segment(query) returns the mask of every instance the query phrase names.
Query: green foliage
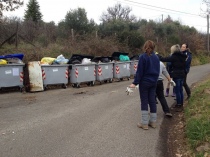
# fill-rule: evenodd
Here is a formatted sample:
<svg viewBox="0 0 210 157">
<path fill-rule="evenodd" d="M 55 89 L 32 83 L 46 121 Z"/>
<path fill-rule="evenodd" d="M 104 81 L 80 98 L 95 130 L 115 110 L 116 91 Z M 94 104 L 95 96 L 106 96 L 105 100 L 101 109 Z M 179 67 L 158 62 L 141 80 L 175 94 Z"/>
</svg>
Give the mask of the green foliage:
<svg viewBox="0 0 210 157">
<path fill-rule="evenodd" d="M 30 0 L 28 4 L 27 3 L 27 8 L 25 12 L 24 18 L 26 19 L 24 20 L 31 20 L 35 22 L 38 22 L 42 20 L 42 15 L 40 11 L 40 7 L 38 1 L 36 0 Z"/>
<path fill-rule="evenodd" d="M 118 34 L 118 39 L 120 43 L 126 43 L 129 47 L 131 49 L 138 49 L 142 47 L 144 43 L 145 42 L 143 37 L 142 37 L 140 33 L 137 33 L 133 31 L 123 31 L 123 32 Z"/>
<path fill-rule="evenodd" d="M 116 35 L 124 31 L 129 31 L 129 27 L 128 23 L 124 22 L 126 21 L 118 20 L 114 20 L 116 21 L 104 22 L 103 24 L 99 25 L 99 29 L 100 33 L 101 33 L 106 36 L 109 36 Z"/>
<path fill-rule="evenodd" d="M 168 37 L 168 41 L 172 44 L 174 44 L 172 45 L 176 44 L 180 43 L 180 37 L 177 35 L 171 35 Z"/>
<path fill-rule="evenodd" d="M 190 99 L 188 104 L 185 109 L 186 125 L 186 133 L 187 139 L 194 155 L 199 156 L 200 156 L 206 152 L 203 151 L 199 152 L 195 151 L 197 147 L 201 146 L 202 145 L 206 142 L 210 142 L 210 119 L 209 115 L 210 111 L 210 99 L 209 95 L 210 89 L 210 80 L 206 80 L 208 81 L 203 82 L 197 86 L 197 87 L 192 90 L 192 96 Z"/>
<path fill-rule="evenodd" d="M 199 56 L 199 57 L 201 65 L 204 64 L 209 63 L 210 59 L 208 56 L 200 55 Z"/>
<path fill-rule="evenodd" d="M 81 34 L 85 34 L 86 33 L 91 32 L 95 29 L 95 25 L 96 25 L 94 21 L 94 20 L 91 19 L 90 22 L 87 18 L 87 14 L 85 10 L 86 9 L 81 8 L 77 8 L 79 9 L 71 10 L 66 14 L 65 19 L 62 23 L 66 24 L 65 25 L 65 29 L 69 31 L 72 29 L 77 33 Z"/>
</svg>

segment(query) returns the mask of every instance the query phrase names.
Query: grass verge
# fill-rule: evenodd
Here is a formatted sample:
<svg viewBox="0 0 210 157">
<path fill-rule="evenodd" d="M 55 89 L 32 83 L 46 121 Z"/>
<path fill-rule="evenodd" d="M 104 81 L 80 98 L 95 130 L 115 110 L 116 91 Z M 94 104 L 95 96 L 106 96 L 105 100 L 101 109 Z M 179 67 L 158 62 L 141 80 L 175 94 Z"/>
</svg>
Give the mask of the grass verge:
<svg viewBox="0 0 210 157">
<path fill-rule="evenodd" d="M 194 88 L 192 92 L 192 96 L 189 101 L 187 106 L 186 106 L 184 114 L 185 114 L 186 126 L 186 131 L 185 129 L 187 141 L 190 149 L 191 155 L 197 157 L 205 157 L 203 156 L 209 157 L 210 155 L 210 79 L 198 84 L 198 86 Z"/>
</svg>

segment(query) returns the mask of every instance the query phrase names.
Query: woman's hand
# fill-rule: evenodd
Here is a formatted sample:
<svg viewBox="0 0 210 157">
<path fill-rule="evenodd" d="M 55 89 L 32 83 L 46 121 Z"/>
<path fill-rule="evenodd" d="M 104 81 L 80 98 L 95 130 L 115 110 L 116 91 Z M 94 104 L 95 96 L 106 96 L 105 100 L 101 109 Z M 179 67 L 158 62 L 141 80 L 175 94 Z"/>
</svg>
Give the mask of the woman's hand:
<svg viewBox="0 0 210 157">
<path fill-rule="evenodd" d="M 135 84 L 131 84 L 130 86 L 129 84 L 129 88 L 135 88 L 137 86 Z"/>
</svg>

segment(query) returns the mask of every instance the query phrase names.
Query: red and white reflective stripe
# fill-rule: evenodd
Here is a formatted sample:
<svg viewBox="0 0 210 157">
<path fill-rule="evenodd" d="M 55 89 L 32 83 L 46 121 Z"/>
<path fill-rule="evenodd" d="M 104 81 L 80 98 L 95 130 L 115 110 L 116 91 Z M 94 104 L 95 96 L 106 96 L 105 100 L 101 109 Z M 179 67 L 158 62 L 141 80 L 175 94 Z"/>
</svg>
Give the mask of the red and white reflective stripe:
<svg viewBox="0 0 210 157">
<path fill-rule="evenodd" d="M 96 69 L 94 67 L 94 76 L 96 76 Z"/>
<path fill-rule="evenodd" d="M 102 69 L 99 65 L 98 67 L 98 76 L 101 76 L 102 74 Z"/>
<path fill-rule="evenodd" d="M 116 69 L 116 74 L 119 74 L 120 72 L 120 67 L 118 66 L 117 65 L 115 71 Z"/>
<path fill-rule="evenodd" d="M 65 77 L 68 78 L 68 73 L 69 75 L 68 69 L 68 67 L 65 72 Z"/>
<path fill-rule="evenodd" d="M 77 68 L 75 70 L 75 77 L 78 78 L 78 73 L 79 75 Z"/>
<path fill-rule="evenodd" d="M 137 71 L 137 64 L 135 62 L 134 66 L 134 70 Z"/>
<path fill-rule="evenodd" d="M 42 77 L 44 81 L 46 79 L 46 75 L 44 70 L 42 68 Z"/>
<path fill-rule="evenodd" d="M 20 72 L 20 82 L 23 82 L 23 78 L 24 76 L 23 72 Z"/>
</svg>

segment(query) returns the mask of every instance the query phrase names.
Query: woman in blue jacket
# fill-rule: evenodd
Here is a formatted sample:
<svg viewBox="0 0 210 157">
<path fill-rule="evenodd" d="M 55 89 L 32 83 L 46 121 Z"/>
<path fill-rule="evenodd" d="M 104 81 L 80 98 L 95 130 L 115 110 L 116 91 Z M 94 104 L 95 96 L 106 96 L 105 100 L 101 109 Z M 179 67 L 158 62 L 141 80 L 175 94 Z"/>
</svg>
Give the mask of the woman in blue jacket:
<svg viewBox="0 0 210 157">
<path fill-rule="evenodd" d="M 139 84 L 139 90 L 141 102 L 141 123 L 137 124 L 138 127 L 144 129 L 144 130 L 148 130 L 148 126 L 150 126 L 154 128 L 156 128 L 157 110 L 155 99 L 156 87 L 159 75 L 160 67 L 160 63 L 159 59 L 155 53 L 154 54 L 155 45 L 153 41 L 149 40 L 147 41 L 146 41 L 143 47 L 144 53 L 139 58 L 139 60 L 136 74 L 133 83 L 128 87 L 133 88 Z M 149 104 L 150 109 L 150 113 L 149 115 L 148 109 L 148 105 Z"/>
</svg>

